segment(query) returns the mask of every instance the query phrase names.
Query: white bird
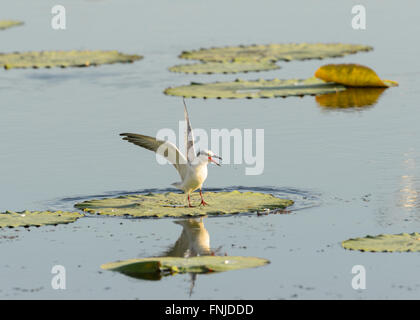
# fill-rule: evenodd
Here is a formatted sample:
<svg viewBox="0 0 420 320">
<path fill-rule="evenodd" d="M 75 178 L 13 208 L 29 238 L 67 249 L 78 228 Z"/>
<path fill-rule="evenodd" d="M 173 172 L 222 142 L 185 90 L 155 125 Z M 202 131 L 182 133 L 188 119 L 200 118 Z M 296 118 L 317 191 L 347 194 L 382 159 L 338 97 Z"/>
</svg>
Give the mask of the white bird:
<svg viewBox="0 0 420 320">
<path fill-rule="evenodd" d="M 185 157 L 174 144 L 168 141 L 158 140 L 152 137 L 133 133 L 122 133 L 123 139 L 134 144 L 155 152 L 164 157 L 175 167 L 183 181 L 171 184 L 186 193 L 189 207 L 192 207 L 189 194 L 200 188 L 201 205 L 208 205 L 204 200 L 202 192 L 202 186 L 207 177 L 208 172 L 207 167 L 208 163 L 212 162 L 219 166 L 221 165 L 213 159 L 216 158 L 222 160 L 222 159 L 209 150 L 205 150 L 199 151 L 196 155 L 195 151 L 193 133 L 189 119 L 187 109 L 184 100 L 184 113 L 186 125 L 185 137 L 186 151 Z"/>
</svg>

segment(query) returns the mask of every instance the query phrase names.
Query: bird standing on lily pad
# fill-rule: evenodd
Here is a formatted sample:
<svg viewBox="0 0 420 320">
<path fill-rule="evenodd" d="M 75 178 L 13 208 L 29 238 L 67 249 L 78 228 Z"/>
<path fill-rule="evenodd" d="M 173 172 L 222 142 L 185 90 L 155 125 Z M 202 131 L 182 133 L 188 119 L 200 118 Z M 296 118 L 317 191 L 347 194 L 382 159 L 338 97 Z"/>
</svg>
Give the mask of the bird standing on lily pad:
<svg viewBox="0 0 420 320">
<path fill-rule="evenodd" d="M 194 140 L 192 128 L 190 123 L 186 106 L 184 100 L 184 113 L 186 125 L 185 139 L 186 149 L 186 155 L 183 155 L 177 147 L 172 143 L 168 141 L 158 140 L 156 138 L 139 134 L 129 133 L 122 133 L 123 139 L 129 142 L 155 152 L 160 155 L 166 158 L 170 163 L 174 165 L 180 176 L 182 181 L 171 184 L 186 193 L 188 201 L 188 206 L 192 207 L 190 198 L 190 194 L 199 188 L 201 200 L 200 205 L 207 205 L 203 197 L 202 190 L 202 186 L 208 175 L 207 165 L 212 162 L 219 166 L 221 164 L 213 159 L 223 160 L 209 150 L 202 150 L 195 154 Z"/>
</svg>

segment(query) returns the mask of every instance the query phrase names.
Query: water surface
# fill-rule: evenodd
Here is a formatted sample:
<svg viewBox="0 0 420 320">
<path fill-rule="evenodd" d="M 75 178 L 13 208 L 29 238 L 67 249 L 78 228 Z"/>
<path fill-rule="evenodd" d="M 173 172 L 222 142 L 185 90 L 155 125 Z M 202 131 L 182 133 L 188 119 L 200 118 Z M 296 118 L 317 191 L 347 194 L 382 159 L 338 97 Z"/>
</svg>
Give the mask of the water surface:
<svg viewBox="0 0 420 320">
<path fill-rule="evenodd" d="M 161 94 L 166 87 L 197 81 L 269 78 L 308 78 L 321 64 L 354 62 L 370 66 L 383 78 L 398 81 L 401 86 L 384 91 L 375 105 L 366 108 L 336 109 L 321 107 L 313 97 L 251 100 L 187 100 L 193 127 L 209 130 L 213 128 L 265 129 L 265 169 L 261 176 L 245 176 L 245 165 L 212 166 L 205 187 L 220 189 L 243 186 L 294 198 L 297 202 L 291 215 L 239 216 L 203 219 L 212 247 L 230 255 L 259 256 L 270 260 L 271 264 L 262 268 L 197 276 L 192 296 L 197 299 L 232 298 L 323 298 L 418 298 L 420 282 L 417 276 L 420 263 L 416 253 L 376 254 L 345 251 L 339 243 L 350 237 L 379 234 L 419 231 L 420 153 L 419 147 L 420 47 L 416 41 L 419 33 L 418 2 L 349 1 L 345 2 L 325 1 L 321 3 L 297 1 L 284 4 L 277 1 L 158 1 L 61 1 L 67 9 L 67 31 L 53 31 L 50 26 L 52 1 L 2 0 L 0 17 L 24 20 L 26 25 L 0 32 L 0 52 L 58 49 L 112 49 L 145 55 L 144 59 L 134 63 L 80 69 L 4 70 L 0 72 L 1 115 L 0 120 L 0 211 L 9 210 L 70 208 L 80 199 L 155 189 L 163 191 L 179 178 L 171 166 L 158 166 L 152 153 L 121 141 L 118 133 L 131 131 L 154 136 L 161 127 L 176 129 L 183 116 L 181 99 Z M 183 229 L 171 219 L 151 220 L 88 217 L 66 226 L 2 230 L 0 238 L 0 298 L 140 298 L 190 298 L 190 275 L 178 275 L 155 282 L 133 279 L 117 273 L 101 271 L 99 265 L 115 260 L 158 255 L 174 244 Z M 374 51 L 333 59 L 280 63 L 282 69 L 266 72 L 235 75 L 185 75 L 167 72 L 167 68 L 182 61 L 176 57 L 181 51 L 203 47 L 274 42 L 341 42 L 373 45 Z M 367 31 L 356 31 L 351 28 L 351 5 L 362 3 L 367 8 Z M 59 292 L 51 288 L 51 267 L 56 264 L 65 265 L 67 272 L 67 289 Z M 367 271 L 367 289 L 359 292 L 351 288 L 351 270 L 354 264 L 363 264 Z"/>
</svg>

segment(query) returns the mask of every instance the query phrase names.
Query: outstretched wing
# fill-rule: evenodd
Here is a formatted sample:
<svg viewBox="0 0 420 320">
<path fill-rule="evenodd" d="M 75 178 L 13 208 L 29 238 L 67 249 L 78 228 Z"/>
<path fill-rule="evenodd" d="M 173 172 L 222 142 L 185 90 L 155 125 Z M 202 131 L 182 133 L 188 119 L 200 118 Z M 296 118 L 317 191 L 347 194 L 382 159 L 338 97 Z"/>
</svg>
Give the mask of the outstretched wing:
<svg viewBox="0 0 420 320">
<path fill-rule="evenodd" d="M 183 100 L 184 104 L 184 113 L 186 125 L 185 138 L 186 148 L 185 150 L 186 154 L 186 158 L 190 163 L 195 159 L 196 155 L 194 145 L 194 140 L 193 133 L 186 106 L 185 101 L 186 100 Z"/>
<path fill-rule="evenodd" d="M 138 134 L 130 133 L 123 133 L 119 135 L 125 137 L 122 139 L 139 146 L 155 152 L 160 155 L 166 158 L 170 163 L 174 165 L 183 181 L 187 172 L 187 161 L 184 156 L 174 144 L 168 141 L 158 140 L 152 137 Z"/>
</svg>

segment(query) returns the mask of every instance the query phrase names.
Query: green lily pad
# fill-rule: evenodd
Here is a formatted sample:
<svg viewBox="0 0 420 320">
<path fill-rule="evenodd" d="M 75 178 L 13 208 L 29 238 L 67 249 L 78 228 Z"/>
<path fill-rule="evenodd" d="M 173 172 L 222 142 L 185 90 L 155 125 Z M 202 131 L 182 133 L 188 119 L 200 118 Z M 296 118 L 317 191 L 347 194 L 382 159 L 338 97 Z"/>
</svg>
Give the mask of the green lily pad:
<svg viewBox="0 0 420 320">
<path fill-rule="evenodd" d="M 4 30 L 15 26 L 19 26 L 24 24 L 24 23 L 20 21 L 10 20 L 0 20 L 0 30 Z"/>
<path fill-rule="evenodd" d="M 212 48 L 188 51 L 184 51 L 179 57 L 185 59 L 199 60 L 204 63 L 199 63 L 191 65 L 183 65 L 170 68 L 170 70 L 175 72 L 198 73 L 229 73 L 278 69 L 275 63 L 280 60 L 287 61 L 313 59 L 320 59 L 343 56 L 356 53 L 360 51 L 371 51 L 373 48 L 369 46 L 348 44 L 332 43 L 327 44 L 323 43 L 289 43 L 287 44 L 275 44 L 261 45 L 239 46 Z"/>
<path fill-rule="evenodd" d="M 130 63 L 143 58 L 142 56 L 136 55 L 127 55 L 114 50 L 115 51 L 48 51 L 36 52 L 14 53 L 8 53 L 4 54 L 0 53 L 0 67 L 4 67 L 5 69 L 18 68 L 31 68 L 70 67 L 80 67 L 95 66 L 103 64 L 124 63 Z"/>
<path fill-rule="evenodd" d="M 420 234 L 416 232 L 410 234 L 406 233 L 396 234 L 383 234 L 375 236 L 368 236 L 361 238 L 350 239 L 342 242 L 342 245 L 345 249 L 354 250 L 376 252 L 413 252 L 420 251 Z"/>
<path fill-rule="evenodd" d="M 345 86 L 334 83 L 328 83 L 314 77 L 303 80 L 297 79 L 279 80 L 281 79 L 265 80 L 261 79 L 252 81 L 238 80 L 231 82 L 199 83 L 191 83 L 190 85 L 168 88 L 163 92 L 168 95 L 179 96 L 191 98 L 268 98 L 294 96 L 312 95 L 316 95 L 335 92 L 345 90 Z"/>
<path fill-rule="evenodd" d="M 230 73 L 249 72 L 255 72 L 273 70 L 281 68 L 274 63 L 270 61 L 255 61 L 253 62 L 209 62 L 205 63 L 183 64 L 174 66 L 168 69 L 173 72 L 196 74 Z"/>
<path fill-rule="evenodd" d="M 101 266 L 102 269 L 120 272 L 126 275 L 137 278 L 158 280 L 163 276 L 179 273 L 195 273 L 202 274 L 214 272 L 221 272 L 242 269 L 259 267 L 269 263 L 269 261 L 265 259 L 253 257 L 227 256 L 197 256 L 188 258 L 178 257 L 158 257 L 139 259 L 133 259 L 105 264 Z"/>
<path fill-rule="evenodd" d="M 373 49 L 371 46 L 334 43 L 327 44 L 323 43 L 289 43 L 287 44 L 278 44 L 258 45 L 242 46 L 220 47 L 187 51 L 181 52 L 180 58 L 198 60 L 207 62 L 212 61 L 227 62 L 235 59 L 244 60 L 281 60 L 288 61 L 295 60 L 318 59 L 333 57 L 339 57 L 350 54 L 356 53 L 360 51 L 369 51 Z"/>
<path fill-rule="evenodd" d="M 231 191 L 233 192 L 208 192 L 204 193 L 204 198 L 209 205 L 190 208 L 187 205 L 186 195 L 184 194 L 170 192 L 166 193 L 152 193 L 144 195 L 132 195 L 122 196 L 115 198 L 110 198 L 91 200 L 76 204 L 75 207 L 90 213 L 103 215 L 122 216 L 127 215 L 137 217 L 182 217 L 212 215 L 222 215 L 258 211 L 262 210 L 266 208 L 270 209 L 285 208 L 292 205 L 294 201 L 277 198 L 270 194 L 263 193 Z M 197 198 L 197 204 L 199 203 Z"/>
<path fill-rule="evenodd" d="M 69 212 L 57 211 L 53 212 L 49 211 L 27 211 L 17 212 L 7 211 L 0 213 L 0 228 L 9 227 L 9 228 L 18 227 L 40 226 L 47 225 L 53 225 L 70 223 L 76 221 L 78 218 L 84 216 L 77 212 Z"/>
</svg>

